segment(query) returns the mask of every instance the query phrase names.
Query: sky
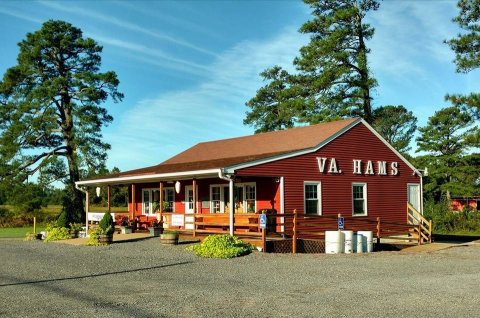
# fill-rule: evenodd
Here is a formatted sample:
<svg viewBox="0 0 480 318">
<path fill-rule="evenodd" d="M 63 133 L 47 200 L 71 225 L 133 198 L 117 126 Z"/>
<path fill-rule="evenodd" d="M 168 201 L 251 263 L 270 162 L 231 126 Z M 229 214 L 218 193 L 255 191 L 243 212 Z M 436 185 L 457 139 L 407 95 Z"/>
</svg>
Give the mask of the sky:
<svg viewBox="0 0 480 318">
<path fill-rule="evenodd" d="M 242 125 L 248 108 L 244 105 L 264 83 L 258 73 L 271 66 L 278 65 L 293 71 L 292 62 L 300 48 L 309 41 L 308 36 L 300 34 L 297 29 L 311 17 L 309 7 L 302 2 L 294 0 L 260 1 L 251 0 L 143 1 L 22 1 L 0 0 L 0 75 L 16 64 L 18 49 L 17 43 L 24 39 L 26 34 L 40 29 L 43 22 L 52 19 L 64 20 L 81 29 L 86 37 L 91 37 L 103 46 L 102 71 L 115 70 L 120 81 L 119 90 L 126 95 L 120 104 L 109 100 L 103 105 L 115 119 L 103 132 L 104 140 L 112 146 L 108 154 L 107 168 L 117 167 L 123 171 L 157 164 L 200 142 L 253 134 L 253 127 Z M 426 0 L 388 0 L 382 2 L 378 11 L 367 14 L 367 20 L 376 30 L 373 39 L 366 44 L 370 47 L 369 64 L 379 85 L 373 93 L 373 105 L 403 105 L 417 116 L 420 126 L 424 126 L 435 111 L 450 105 L 443 98 L 448 93 L 466 93 L 479 90 L 480 71 L 457 75 L 453 62 L 454 54 L 443 41 L 456 36 L 461 30 L 450 20 L 459 13 L 454 0 Z"/>
</svg>

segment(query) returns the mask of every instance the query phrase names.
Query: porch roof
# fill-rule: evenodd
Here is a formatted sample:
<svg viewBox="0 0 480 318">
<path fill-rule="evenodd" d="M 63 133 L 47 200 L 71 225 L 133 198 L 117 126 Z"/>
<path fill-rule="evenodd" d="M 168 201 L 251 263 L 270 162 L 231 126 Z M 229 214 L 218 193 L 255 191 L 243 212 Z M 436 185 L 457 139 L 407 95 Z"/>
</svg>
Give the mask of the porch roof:
<svg viewBox="0 0 480 318">
<path fill-rule="evenodd" d="M 268 132 L 247 136 L 200 143 L 180 153 L 157 165 L 118 173 L 96 178 L 79 181 L 76 185 L 101 184 L 116 184 L 140 181 L 146 181 L 167 180 L 172 178 L 189 177 L 210 177 L 218 174 L 223 169 L 260 161 L 267 159 L 275 160 L 285 155 L 311 150 L 329 142 L 345 131 L 362 121 L 359 117 L 345 120 L 330 122 L 278 131 Z"/>
</svg>

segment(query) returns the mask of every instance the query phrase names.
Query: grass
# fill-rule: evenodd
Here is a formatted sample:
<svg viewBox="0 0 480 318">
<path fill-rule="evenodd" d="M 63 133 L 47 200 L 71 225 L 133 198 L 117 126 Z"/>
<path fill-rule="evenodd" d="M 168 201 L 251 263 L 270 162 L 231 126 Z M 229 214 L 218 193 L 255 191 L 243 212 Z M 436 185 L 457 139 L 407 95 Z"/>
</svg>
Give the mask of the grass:
<svg viewBox="0 0 480 318">
<path fill-rule="evenodd" d="M 31 227 L 25 227 L 5 228 L 0 228 L 0 238 L 25 238 L 25 237 L 28 232 L 33 233 L 33 226 Z M 37 226 L 36 231 L 38 233 L 44 230 L 45 226 L 41 224 Z"/>
</svg>

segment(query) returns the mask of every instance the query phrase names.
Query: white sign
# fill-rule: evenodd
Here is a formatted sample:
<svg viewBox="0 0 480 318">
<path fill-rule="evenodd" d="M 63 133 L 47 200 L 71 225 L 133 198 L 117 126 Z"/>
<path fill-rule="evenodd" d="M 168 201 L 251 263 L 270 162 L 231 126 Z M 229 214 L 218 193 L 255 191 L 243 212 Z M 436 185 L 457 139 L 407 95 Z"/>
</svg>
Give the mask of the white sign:
<svg viewBox="0 0 480 318">
<path fill-rule="evenodd" d="M 184 215 L 182 214 L 172 214 L 171 219 L 171 226 L 184 226 Z"/>
<path fill-rule="evenodd" d="M 105 213 L 101 212 L 89 212 L 88 215 L 88 220 L 91 221 L 99 222 L 103 217 Z"/>
</svg>

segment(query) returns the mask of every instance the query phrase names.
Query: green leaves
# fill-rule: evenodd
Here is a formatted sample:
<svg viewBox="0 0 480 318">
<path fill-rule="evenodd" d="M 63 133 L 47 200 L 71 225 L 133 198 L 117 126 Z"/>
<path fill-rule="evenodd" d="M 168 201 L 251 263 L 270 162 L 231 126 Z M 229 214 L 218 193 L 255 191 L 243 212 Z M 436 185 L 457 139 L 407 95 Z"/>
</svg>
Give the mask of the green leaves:
<svg viewBox="0 0 480 318">
<path fill-rule="evenodd" d="M 371 91 L 377 84 L 376 80 L 371 76 L 367 60 L 368 49 L 365 43 L 373 36 L 374 30 L 370 25 L 363 23 L 363 19 L 368 11 L 376 10 L 379 5 L 376 0 L 305 0 L 312 10 L 313 19 L 303 24 L 299 31 L 310 35 L 310 42 L 299 50 L 300 55 L 292 61 L 296 69 L 296 74 L 289 74 L 278 66 L 267 69 L 261 75 L 268 84 L 258 90 L 256 96 L 246 103 L 251 109 L 243 123 L 255 126 L 257 132 L 285 129 L 292 127 L 297 123 L 316 123 L 349 117 L 360 116 L 371 123 L 373 119 L 371 103 Z"/>
</svg>

